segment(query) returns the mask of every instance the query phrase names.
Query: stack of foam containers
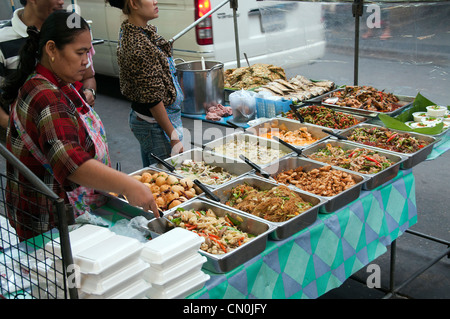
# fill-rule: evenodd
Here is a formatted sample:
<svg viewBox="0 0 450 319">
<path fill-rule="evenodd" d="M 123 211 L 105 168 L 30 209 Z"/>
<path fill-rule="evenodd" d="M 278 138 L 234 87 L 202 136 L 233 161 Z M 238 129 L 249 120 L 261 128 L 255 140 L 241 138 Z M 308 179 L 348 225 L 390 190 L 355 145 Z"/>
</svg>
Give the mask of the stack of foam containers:
<svg viewBox="0 0 450 319">
<path fill-rule="evenodd" d="M 80 278 L 78 291 L 80 299 L 136 299 L 145 298 L 151 286 L 143 277 L 145 272 L 150 266 L 139 257 L 144 245 L 134 238 L 114 234 L 109 229 L 93 225 L 85 225 L 69 233 L 74 263 L 80 271 Z M 53 248 L 55 255 L 60 255 L 60 250 L 57 244 Z M 49 246 L 45 248 L 49 251 Z"/>
<path fill-rule="evenodd" d="M 152 299 L 180 299 L 185 297 L 202 288 L 206 282 L 210 277 L 201 270 L 202 266 L 208 259 L 199 253 L 200 245 L 204 242 L 204 238 L 190 231 L 180 228 L 174 228 L 168 232 L 144 244 L 141 254 L 141 258 L 151 266 L 145 271 L 144 278 L 151 286 L 148 292 L 147 296 Z"/>
</svg>

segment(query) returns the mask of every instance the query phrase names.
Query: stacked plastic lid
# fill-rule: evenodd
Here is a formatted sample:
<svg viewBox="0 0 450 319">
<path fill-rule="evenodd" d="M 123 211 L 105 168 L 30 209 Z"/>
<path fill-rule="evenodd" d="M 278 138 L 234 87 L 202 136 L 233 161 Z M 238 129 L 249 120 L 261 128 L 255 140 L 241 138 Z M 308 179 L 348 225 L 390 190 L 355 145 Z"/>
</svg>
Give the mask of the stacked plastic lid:
<svg viewBox="0 0 450 319">
<path fill-rule="evenodd" d="M 83 299 L 130 299 L 145 298 L 151 286 L 147 281 L 143 279 L 144 273 L 149 267 L 149 264 L 143 261 L 140 256 L 144 244 L 133 238 L 117 235 L 105 228 L 92 225 L 85 225 L 69 233 L 70 237 L 73 258 L 74 262 L 79 268 L 80 273 L 79 290 L 79 297 Z M 53 247 L 55 255 L 60 255 L 59 245 Z"/>
<path fill-rule="evenodd" d="M 190 231 L 180 228 L 174 228 L 168 232 L 144 244 L 141 254 L 141 258 L 151 266 L 144 272 L 144 279 L 152 285 L 148 292 L 147 296 L 152 299 L 176 299 L 183 298 L 202 288 L 206 282 L 210 277 L 201 270 L 202 266 L 208 259 L 199 253 L 200 245 L 204 242 L 204 238 Z"/>
</svg>

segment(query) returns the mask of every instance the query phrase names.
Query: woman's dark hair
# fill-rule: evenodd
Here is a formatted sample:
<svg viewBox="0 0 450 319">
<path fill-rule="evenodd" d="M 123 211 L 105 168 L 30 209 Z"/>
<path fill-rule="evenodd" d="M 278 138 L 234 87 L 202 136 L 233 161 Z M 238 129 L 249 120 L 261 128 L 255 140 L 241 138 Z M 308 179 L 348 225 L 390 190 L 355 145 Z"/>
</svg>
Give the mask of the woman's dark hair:
<svg viewBox="0 0 450 319">
<path fill-rule="evenodd" d="M 42 58 L 43 49 L 48 41 L 53 41 L 58 50 L 62 50 L 64 46 L 72 42 L 77 35 L 85 30 L 89 30 L 89 26 L 85 20 L 76 13 L 61 10 L 51 13 L 43 24 L 40 33 L 35 26 L 28 27 L 27 32 L 29 36 L 19 53 L 20 57 L 18 67 L 16 71 L 6 78 L 2 87 L 2 94 L 0 100 L 1 104 L 5 105 L 9 105 L 17 98 L 18 92 L 27 79 L 29 75 L 33 73 L 37 63 Z"/>
</svg>

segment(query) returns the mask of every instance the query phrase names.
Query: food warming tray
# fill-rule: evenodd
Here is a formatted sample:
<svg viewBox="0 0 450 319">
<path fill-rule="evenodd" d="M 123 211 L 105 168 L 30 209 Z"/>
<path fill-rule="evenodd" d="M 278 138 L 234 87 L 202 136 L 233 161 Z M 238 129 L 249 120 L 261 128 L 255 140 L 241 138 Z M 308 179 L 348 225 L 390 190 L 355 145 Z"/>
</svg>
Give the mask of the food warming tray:
<svg viewBox="0 0 450 319">
<path fill-rule="evenodd" d="M 117 210 L 117 214 L 124 216 L 127 220 L 137 216 L 143 216 L 149 220 L 155 217 L 155 216 L 152 212 L 148 212 L 139 207 L 133 206 L 124 198 L 121 196 L 116 196 L 112 194 L 108 193 L 103 193 L 107 198 L 107 205 Z M 148 168 L 143 168 L 132 173 L 128 176 L 138 175 L 142 175 L 144 172 L 148 172 L 152 174 L 159 172 L 163 172 L 169 175 L 175 176 L 179 179 L 181 178 L 176 175 L 166 171 L 159 169 L 155 167 L 146 167 Z M 100 215 L 107 214 L 106 210 L 98 209 L 95 212 L 95 214 Z M 197 192 L 195 198 L 203 192 Z"/>
<path fill-rule="evenodd" d="M 339 141 L 331 138 L 323 142 L 312 146 L 304 150 L 302 154 L 309 156 L 315 153 L 321 149 L 326 148 L 328 143 L 329 144 L 334 147 L 340 147 L 345 150 L 360 148 L 369 149 L 374 151 L 392 161 L 393 163 L 391 166 L 377 173 L 373 174 L 368 174 L 361 172 L 356 172 L 368 178 L 362 187 L 366 190 L 371 190 L 381 185 L 397 176 L 401 164 L 405 159 L 405 157 L 393 153 L 385 152 L 381 150 L 367 146 L 366 145 L 362 146 L 356 143 L 345 141 Z M 310 160 L 321 162 L 321 161 L 314 159 Z M 343 168 L 338 166 L 332 166 L 336 167 Z M 349 171 L 353 170 L 347 169 Z"/>
<path fill-rule="evenodd" d="M 293 131 L 298 130 L 305 127 L 307 128 L 307 132 L 311 134 L 312 138 L 318 139 L 310 144 L 301 145 L 291 144 L 298 148 L 303 148 L 318 143 L 323 140 L 327 139 L 329 136 L 328 134 L 322 131 L 323 127 L 312 124 L 306 123 L 301 123 L 297 120 L 288 119 L 282 118 L 275 118 L 277 119 L 272 119 L 253 126 L 245 130 L 247 132 L 259 136 L 262 134 L 268 133 L 272 129 L 282 129 L 288 131 Z"/>
<path fill-rule="evenodd" d="M 367 179 L 363 175 L 336 167 L 332 168 L 336 170 L 344 171 L 353 177 L 356 183 L 355 185 L 334 196 L 321 196 L 314 194 L 313 195 L 326 199 L 327 201 L 324 205 L 320 207 L 320 213 L 331 213 L 339 209 L 357 199 L 363 186 Z M 301 166 L 306 173 L 314 169 L 317 169 L 324 166 L 329 166 L 322 163 L 298 157 L 288 157 L 275 164 L 269 166 L 263 169 L 273 177 L 284 171 L 297 168 Z M 301 189 L 292 184 L 287 185 L 294 189 Z"/>
<path fill-rule="evenodd" d="M 199 148 L 195 148 L 169 158 L 164 160 L 176 168 L 179 168 L 184 160 L 191 160 L 199 162 L 203 161 L 207 164 L 223 168 L 226 171 L 231 174 L 236 175 L 233 179 L 244 175 L 252 171 L 252 168 L 242 161 L 238 161 L 234 159 L 225 157 L 214 153 L 209 152 L 205 152 Z M 151 165 L 159 169 L 167 170 L 161 163 Z M 209 185 L 205 184 L 205 186 L 212 188 L 216 188 L 221 185 Z M 172 172 L 181 178 L 185 177 L 180 173 Z M 228 181 L 224 183 L 228 183 Z"/>
<path fill-rule="evenodd" d="M 230 209 L 241 212 L 246 215 L 250 215 L 259 220 L 263 220 L 268 223 L 269 223 L 277 228 L 270 234 L 270 238 L 274 240 L 281 240 L 286 238 L 311 225 L 316 221 L 318 213 L 320 207 L 325 204 L 326 199 L 296 189 L 292 190 L 303 198 L 302 199 L 313 204 L 313 207 L 312 207 L 301 214 L 286 221 L 282 222 L 271 222 L 231 207 Z M 225 205 L 226 201 L 228 201 L 230 195 L 230 191 L 237 186 L 246 183 L 251 186 L 256 187 L 262 190 L 269 190 L 281 184 L 269 180 L 255 175 L 248 175 L 222 186 L 212 192 L 219 197 L 221 203 Z M 203 194 L 199 197 L 202 198 Z"/>
<path fill-rule="evenodd" d="M 424 161 L 431 152 L 435 143 L 436 143 L 437 139 L 429 135 L 419 134 L 420 133 L 402 131 L 393 129 L 388 129 L 393 132 L 408 133 L 412 136 L 424 140 L 430 144 L 414 153 L 402 153 L 384 149 L 379 147 L 372 147 L 387 152 L 391 152 L 395 154 L 399 154 L 406 157 L 402 163 L 400 168 L 404 169 L 408 169 L 413 167 L 418 164 Z M 360 124 L 352 128 L 350 128 L 340 133 L 340 135 L 348 138 L 352 134 L 354 130 L 361 127 L 363 128 L 382 127 L 377 125 L 364 123 L 366 124 Z M 364 145 L 366 144 L 351 141 L 360 145 Z"/>
<path fill-rule="evenodd" d="M 240 132 L 233 133 L 207 143 L 204 147 L 204 151 L 211 152 L 218 154 L 222 156 L 236 159 L 241 162 L 244 162 L 239 159 L 239 155 L 243 155 L 251 160 L 248 150 L 242 153 L 236 152 L 233 154 L 222 154 L 213 150 L 215 148 L 226 144 L 233 141 L 239 141 L 254 142 L 258 143 L 258 148 L 260 144 L 261 145 L 268 148 L 282 151 L 286 153 L 286 155 L 280 156 L 278 159 L 274 160 L 270 163 L 260 163 L 253 161 L 256 164 L 262 167 L 266 166 L 272 163 L 277 161 L 281 158 L 288 156 L 293 153 L 291 149 L 274 140 L 265 139 L 251 134 L 247 134 Z"/>
<path fill-rule="evenodd" d="M 265 221 L 232 209 L 227 206 L 207 200 L 196 198 L 196 199 L 186 202 L 171 210 L 166 212 L 165 215 L 167 217 L 174 214 L 178 209 L 191 210 L 203 210 L 212 209 L 217 216 L 223 216 L 228 214 L 234 219 L 241 221 L 239 229 L 256 236 L 255 238 L 232 251 L 222 254 L 211 254 L 200 249 L 199 251 L 202 255 L 206 256 L 207 260 L 205 264 L 203 264 L 203 268 L 216 273 L 225 273 L 239 266 L 264 251 L 266 247 L 268 235 L 276 228 L 273 225 Z M 152 219 L 149 224 L 156 223 L 160 223 L 157 219 Z M 166 222 L 166 230 L 169 231 L 171 229 Z"/>
<path fill-rule="evenodd" d="M 364 123 L 372 119 L 366 116 L 355 114 L 350 113 L 345 111 L 346 110 L 338 110 L 334 109 L 334 111 L 341 113 L 347 116 L 351 116 L 355 118 L 359 122 L 356 124 Z M 304 104 L 300 104 L 297 110 L 304 108 L 308 108 L 314 105 L 320 106 L 324 106 L 319 103 L 302 103 Z M 325 126 L 321 126 L 317 124 L 312 124 L 310 125 L 315 125 L 325 129 L 334 130 L 335 132 L 339 132 L 343 130 L 345 129 L 338 129 L 330 128 Z"/>
<path fill-rule="evenodd" d="M 414 101 L 414 97 L 406 96 L 396 95 L 399 100 L 400 107 L 390 112 L 383 112 L 371 110 L 367 110 L 349 107 L 337 105 L 332 102 L 327 102 L 327 100 L 333 93 L 344 90 L 343 87 L 327 93 L 316 98 L 311 99 L 306 102 L 323 103 L 321 104 L 336 109 L 340 110 L 344 110 L 350 113 L 361 114 L 359 115 L 374 117 L 378 116 L 380 114 L 386 114 L 390 116 L 393 116 L 400 113 L 405 109 L 410 106 L 413 101 Z"/>
</svg>

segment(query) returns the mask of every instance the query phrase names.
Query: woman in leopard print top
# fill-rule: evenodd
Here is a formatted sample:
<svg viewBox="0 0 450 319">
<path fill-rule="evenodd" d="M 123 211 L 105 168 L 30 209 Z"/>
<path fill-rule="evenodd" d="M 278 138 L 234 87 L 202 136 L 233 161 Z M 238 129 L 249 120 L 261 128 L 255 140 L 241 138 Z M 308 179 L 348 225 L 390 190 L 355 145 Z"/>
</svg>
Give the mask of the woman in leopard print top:
<svg viewBox="0 0 450 319">
<path fill-rule="evenodd" d="M 108 0 L 112 6 L 122 9 L 123 13 L 127 15 L 127 19 L 121 24 L 117 54 L 118 58 L 120 86 L 122 94 L 132 102 L 129 120 L 130 128 L 140 144 L 143 168 L 155 163 L 155 159 L 149 154 L 153 153 L 161 158 L 167 158 L 183 151 L 182 139 L 183 133 L 181 118 L 181 104 L 184 97 L 176 76 L 175 66 L 172 57 L 172 45 L 157 33 L 156 27 L 148 24 L 149 21 L 158 17 L 157 0 Z"/>
</svg>

